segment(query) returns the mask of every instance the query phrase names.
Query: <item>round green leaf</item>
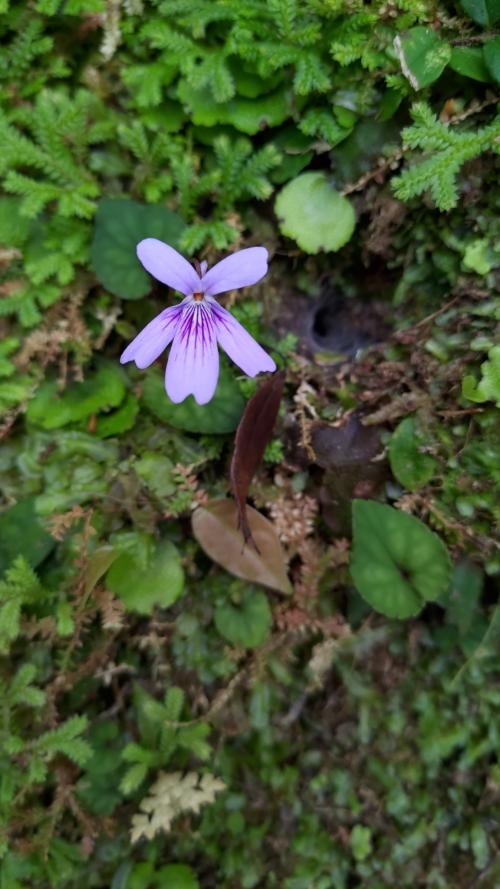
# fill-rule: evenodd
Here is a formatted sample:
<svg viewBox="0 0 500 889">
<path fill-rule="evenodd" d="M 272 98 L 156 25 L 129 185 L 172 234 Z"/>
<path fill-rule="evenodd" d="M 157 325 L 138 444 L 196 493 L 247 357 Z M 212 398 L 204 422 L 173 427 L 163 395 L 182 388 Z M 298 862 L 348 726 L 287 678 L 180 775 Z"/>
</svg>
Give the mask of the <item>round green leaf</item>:
<svg viewBox="0 0 500 889">
<path fill-rule="evenodd" d="M 349 201 L 335 190 L 329 183 L 325 175 L 320 172 L 309 172 L 300 175 L 285 186 L 277 197 L 275 207 L 282 233 L 294 239 L 303 250 L 309 253 L 317 253 L 321 250 L 328 251 L 336 251 L 349 241 L 355 227 L 355 216 L 353 208 Z"/>
<path fill-rule="evenodd" d="M 409 31 L 404 35 L 395 38 L 395 47 L 398 54 L 403 72 L 415 90 L 418 90 L 429 85 L 439 77 L 450 60 L 451 48 L 447 43 L 440 39 L 436 32 L 429 28 L 421 26 L 417 26 Z"/>
<path fill-rule="evenodd" d="M 167 609 L 181 596 L 184 584 L 184 575 L 177 549 L 170 541 L 162 541 L 154 547 L 146 565 L 140 559 L 129 553 L 124 553 L 113 563 L 106 576 L 106 583 L 110 590 L 119 596 L 127 609 L 145 615 L 151 614 L 155 605 Z"/>
<path fill-rule="evenodd" d="M 253 648 L 262 644 L 268 636 L 272 620 L 272 616 L 267 597 L 262 591 L 247 587 L 241 592 L 238 602 L 226 602 L 218 605 L 215 610 L 214 618 L 217 629 L 222 636 L 233 645 L 240 647 Z"/>
<path fill-rule="evenodd" d="M 350 568 L 352 577 L 358 591 L 374 609 L 389 617 L 408 618 L 419 613 L 427 601 L 437 600 L 447 589 L 450 581 L 451 566 L 448 553 L 440 538 L 416 518 L 386 505 L 366 500 L 354 500 L 353 505 L 353 545 Z"/>
<path fill-rule="evenodd" d="M 94 413 L 117 406 L 122 402 L 126 392 L 123 372 L 118 364 L 102 363 L 95 373 L 82 382 L 74 382 L 61 392 L 56 381 L 47 381 L 40 386 L 27 408 L 27 417 L 30 422 L 44 429 L 56 429 L 85 419 Z"/>
<path fill-rule="evenodd" d="M 136 247 L 139 241 L 148 237 L 157 238 L 176 248 L 186 225 L 181 217 L 167 208 L 157 205 L 146 205 L 127 199 L 106 199 L 100 202 L 96 215 L 94 236 L 91 252 L 91 265 L 101 283 L 109 292 L 124 299 L 138 299 L 147 294 L 151 288 L 151 280 L 140 264 L 136 254 Z"/>
<path fill-rule="evenodd" d="M 392 436 L 389 446 L 389 458 L 392 472 L 396 479 L 409 490 L 413 490 L 423 486 L 432 478 L 436 467 L 436 462 L 430 455 L 423 452 L 420 432 L 414 417 L 408 417 L 401 421 Z"/>
<path fill-rule="evenodd" d="M 195 433 L 223 434 L 235 431 L 245 406 L 245 402 L 233 373 L 223 366 L 220 373 L 218 384 L 214 397 L 208 405 L 198 405 L 191 395 L 178 405 L 171 402 L 165 391 L 163 375 L 150 372 L 145 380 L 143 388 L 143 400 L 150 411 L 161 421 L 182 430 Z"/>
</svg>

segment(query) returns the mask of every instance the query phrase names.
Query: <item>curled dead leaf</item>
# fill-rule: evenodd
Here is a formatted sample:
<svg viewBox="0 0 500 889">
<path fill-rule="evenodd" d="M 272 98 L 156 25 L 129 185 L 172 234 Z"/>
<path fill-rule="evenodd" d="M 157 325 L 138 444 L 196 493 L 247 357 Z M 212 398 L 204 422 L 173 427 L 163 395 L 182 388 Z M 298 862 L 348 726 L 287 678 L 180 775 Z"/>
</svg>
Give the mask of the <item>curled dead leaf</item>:
<svg viewBox="0 0 500 889">
<path fill-rule="evenodd" d="M 194 511 L 192 518 L 192 527 L 195 538 L 208 556 L 232 574 L 249 581 L 260 584 L 286 594 L 291 593 L 291 585 L 287 575 L 287 565 L 284 553 L 276 531 L 272 523 L 252 507 L 248 506 L 246 518 L 258 551 L 243 543 L 238 525 L 238 507 L 232 499 L 211 500 Z"/>
<path fill-rule="evenodd" d="M 237 429 L 230 471 L 232 490 L 238 506 L 238 524 L 246 543 L 250 542 L 257 548 L 247 517 L 247 506 L 246 501 L 250 484 L 255 473 L 262 460 L 265 448 L 271 439 L 283 392 L 285 372 L 279 371 L 263 383 L 248 402 Z"/>
</svg>

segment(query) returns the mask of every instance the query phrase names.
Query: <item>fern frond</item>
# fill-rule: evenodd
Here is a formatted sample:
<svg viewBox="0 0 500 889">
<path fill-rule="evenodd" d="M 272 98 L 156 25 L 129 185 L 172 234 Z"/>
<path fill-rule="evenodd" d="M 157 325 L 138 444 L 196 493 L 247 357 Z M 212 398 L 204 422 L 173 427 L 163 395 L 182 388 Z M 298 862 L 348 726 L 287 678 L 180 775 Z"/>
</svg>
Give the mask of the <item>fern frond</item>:
<svg viewBox="0 0 500 889">
<path fill-rule="evenodd" d="M 132 819 L 131 838 L 133 844 L 143 837 L 150 840 L 160 831 L 168 833 L 171 827 L 172 821 L 181 813 L 191 811 L 197 814 L 202 806 L 213 802 L 217 794 L 225 789 L 225 785 L 221 780 L 210 774 L 200 775 L 194 772 L 190 772 L 184 775 L 180 772 L 161 773 L 154 785 L 150 789 L 149 796 L 143 799 L 140 804 L 141 813 L 134 815 Z"/>
<path fill-rule="evenodd" d="M 468 161 L 489 150 L 500 153 L 500 114 L 491 124 L 474 131 L 456 129 L 439 121 L 428 106 L 424 103 L 418 103 L 412 107 L 412 113 L 415 123 L 402 132 L 404 145 L 412 149 L 422 149 L 423 158 L 407 168 L 398 176 L 393 179 L 393 186 L 396 196 L 406 201 L 429 190 L 439 210 L 446 211 L 452 209 L 458 203 L 458 192 L 457 177 L 463 165 Z"/>
</svg>

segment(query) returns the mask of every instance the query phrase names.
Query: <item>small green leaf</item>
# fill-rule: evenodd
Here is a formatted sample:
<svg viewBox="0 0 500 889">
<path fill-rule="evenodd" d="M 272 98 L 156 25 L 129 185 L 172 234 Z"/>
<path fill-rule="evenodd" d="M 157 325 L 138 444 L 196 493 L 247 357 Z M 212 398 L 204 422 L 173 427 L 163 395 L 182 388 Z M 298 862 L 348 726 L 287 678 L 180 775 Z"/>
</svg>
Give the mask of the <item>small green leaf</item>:
<svg viewBox="0 0 500 889">
<path fill-rule="evenodd" d="M 487 274 L 491 271 L 494 259 L 493 250 L 491 245 L 489 239 L 485 238 L 475 239 L 467 244 L 462 261 L 465 267 L 483 276 Z"/>
<path fill-rule="evenodd" d="M 475 47 L 455 47 L 451 54 L 449 65 L 453 70 L 462 75 L 481 82 L 489 82 L 491 77 L 484 60 L 482 49 Z"/>
<path fill-rule="evenodd" d="M 199 882 L 192 868 L 185 864 L 169 864 L 160 869 L 157 876 L 156 883 L 157 887 L 164 887 L 170 889 L 199 889 Z"/>
<path fill-rule="evenodd" d="M 394 42 L 403 73 L 416 91 L 429 85 L 439 78 L 451 58 L 451 48 L 447 43 L 439 38 L 435 31 L 426 27 L 419 26 L 412 29 L 402 36 L 397 36 Z"/>
<path fill-rule="evenodd" d="M 414 417 L 407 417 L 401 421 L 392 435 L 389 446 L 389 458 L 392 472 L 396 479 L 409 490 L 414 490 L 426 484 L 433 477 L 436 467 L 436 461 L 429 455 L 422 452 L 422 436 Z"/>
<path fill-rule="evenodd" d="M 483 49 L 483 53 L 485 64 L 494 81 L 500 84 L 500 37 L 497 37 L 484 44 Z"/>
<path fill-rule="evenodd" d="M 108 415 L 98 417 L 96 425 L 95 434 L 98 438 L 106 438 L 119 435 L 123 432 L 127 431 L 133 427 L 139 410 L 139 403 L 136 397 L 130 393 L 128 393 L 123 403 L 119 408 Z"/>
<path fill-rule="evenodd" d="M 218 605 L 215 610 L 214 618 L 216 627 L 220 634 L 232 644 L 239 647 L 251 648 L 258 647 L 268 638 L 272 620 L 271 612 L 266 595 L 261 591 L 246 587 L 239 593 L 237 602 L 225 602 Z"/>
<path fill-rule="evenodd" d="M 350 567 L 353 580 L 359 592 L 373 608 L 387 616 L 402 619 L 417 615 L 428 601 L 435 601 L 448 589 L 451 567 L 448 553 L 440 538 L 416 518 L 386 505 L 366 500 L 353 500 L 353 547 Z"/>
<path fill-rule="evenodd" d="M 358 824 L 353 827 L 350 838 L 353 855 L 356 861 L 363 861 L 372 853 L 372 834 L 370 828 L 363 825 Z"/>
<path fill-rule="evenodd" d="M 355 216 L 353 208 L 349 201 L 335 190 L 329 183 L 327 178 L 322 172 L 307 172 L 288 183 L 280 192 L 276 200 L 275 208 L 282 233 L 294 239 L 303 250 L 309 253 L 317 253 L 322 250 L 329 252 L 338 250 L 350 240 L 355 227 Z"/>
<path fill-rule="evenodd" d="M 85 419 L 91 415 L 105 409 L 118 406 L 123 400 L 125 393 L 125 381 L 124 373 L 117 363 L 102 363 L 97 372 L 90 376 L 83 382 L 73 382 L 63 392 L 59 391 L 57 381 L 47 381 L 40 386 L 27 408 L 27 417 L 30 422 L 44 429 L 56 429 Z"/>
<path fill-rule="evenodd" d="M 106 199 L 100 202 L 96 216 L 94 238 L 91 250 L 91 264 L 101 284 L 113 294 L 124 299 L 138 299 L 146 295 L 151 289 L 151 280 L 140 264 L 136 254 L 136 246 L 143 238 L 154 237 L 166 242 L 176 248 L 185 227 L 184 221 L 173 211 L 158 205 L 146 205 L 127 199 Z"/>
<path fill-rule="evenodd" d="M 491 400 L 495 402 L 498 407 L 500 407 L 500 345 L 491 347 L 488 353 L 488 360 L 481 365 L 482 378 L 477 384 L 473 376 L 469 374 L 464 377 L 462 384 L 462 393 L 463 397 L 474 402 L 479 403 Z"/>
<path fill-rule="evenodd" d="M 151 551 L 146 566 L 132 554 L 124 553 L 113 563 L 106 576 L 106 581 L 110 590 L 120 597 L 127 609 L 145 615 L 151 614 L 154 607 L 168 608 L 182 595 L 184 584 L 184 575 L 177 549 L 170 541 L 160 541 Z"/>
<path fill-rule="evenodd" d="M 31 567 L 36 567 L 51 551 L 55 545 L 55 540 L 47 532 L 42 525 L 35 511 L 35 498 L 28 498 L 18 502 L 0 514 L 0 577 L 20 554 Z"/>
<path fill-rule="evenodd" d="M 222 366 L 215 395 L 209 405 L 198 405 L 191 395 L 180 404 L 172 403 L 165 392 L 163 375 L 150 371 L 145 380 L 143 388 L 143 400 L 150 411 L 163 422 L 182 430 L 195 433 L 223 434 L 235 431 L 245 406 L 245 402 L 235 378 L 235 373 Z"/>
<path fill-rule="evenodd" d="M 495 24 L 500 18 L 500 5 L 499 0 L 460 0 L 464 9 L 475 22 L 484 26 L 490 26 Z"/>
<path fill-rule="evenodd" d="M 176 484 L 172 477 L 173 463 L 168 457 L 152 452 L 146 451 L 134 464 L 134 468 L 137 474 L 149 490 L 158 497 L 167 497 L 175 493 L 176 489 Z"/>
</svg>

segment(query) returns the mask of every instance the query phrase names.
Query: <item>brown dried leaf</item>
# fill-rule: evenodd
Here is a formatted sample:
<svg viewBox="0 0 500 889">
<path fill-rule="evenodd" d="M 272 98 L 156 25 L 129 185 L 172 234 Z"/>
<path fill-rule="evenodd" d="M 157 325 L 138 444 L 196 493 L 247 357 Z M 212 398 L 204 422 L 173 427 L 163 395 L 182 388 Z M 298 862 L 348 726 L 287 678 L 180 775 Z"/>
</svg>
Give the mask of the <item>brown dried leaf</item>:
<svg viewBox="0 0 500 889">
<path fill-rule="evenodd" d="M 207 555 L 231 573 L 246 580 L 263 585 L 287 594 L 291 593 L 291 586 L 287 574 L 286 560 L 276 531 L 272 523 L 252 507 L 246 507 L 246 518 L 250 533 L 258 547 L 257 551 L 243 543 L 238 525 L 238 508 L 234 501 L 227 499 L 210 501 L 194 511 L 192 518 L 193 534 Z"/>
<path fill-rule="evenodd" d="M 247 507 L 246 500 L 251 481 L 262 459 L 266 445 L 270 441 L 282 397 L 285 375 L 284 371 L 280 371 L 264 382 L 248 402 L 236 432 L 234 449 L 230 469 L 230 476 L 233 493 L 238 506 L 238 526 L 242 531 L 245 543 L 251 541 L 255 546 L 247 516 Z"/>
</svg>

